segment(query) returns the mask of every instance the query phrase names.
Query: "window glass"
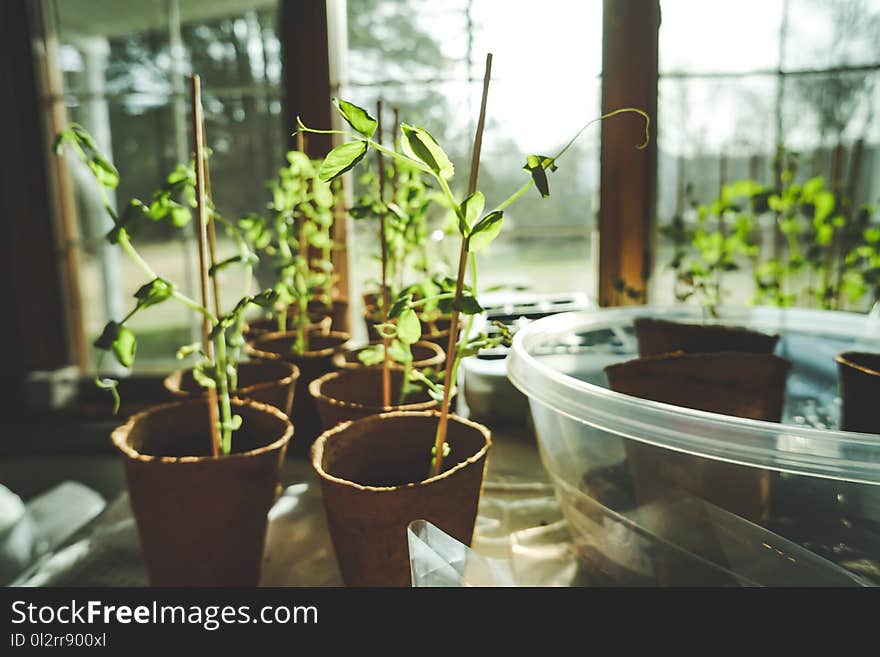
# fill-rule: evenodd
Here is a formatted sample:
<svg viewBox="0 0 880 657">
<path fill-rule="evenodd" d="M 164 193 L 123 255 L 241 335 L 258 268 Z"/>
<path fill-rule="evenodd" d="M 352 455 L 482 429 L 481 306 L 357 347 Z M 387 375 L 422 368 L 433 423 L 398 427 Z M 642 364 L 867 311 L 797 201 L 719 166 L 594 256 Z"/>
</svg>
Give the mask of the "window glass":
<svg viewBox="0 0 880 657">
<path fill-rule="evenodd" d="M 813 249 L 820 229 L 801 212 L 797 227 L 807 264 L 792 261 L 786 223 L 764 202 L 734 204 L 754 223 L 744 236 L 748 245 L 719 276 L 722 283 L 721 304 L 743 305 L 762 298 L 758 280 L 777 263 L 794 266 L 787 274 L 786 303 L 863 310 L 869 308 L 877 291 L 853 285 L 853 295 L 836 293 L 824 301 L 815 294 L 820 278 L 838 285 L 852 280 L 846 266 L 832 265 L 829 274 L 818 269 L 840 257 L 831 252 L 852 253 L 867 233 L 856 222 L 867 216 L 868 228 L 880 222 L 878 213 L 860 215 L 860 209 L 880 200 L 877 162 L 880 50 L 876 37 L 880 10 L 879 0 L 764 0 L 760 2 L 708 3 L 697 0 L 661 0 L 660 53 L 657 236 L 651 294 L 655 303 L 672 303 L 683 290 L 687 295 L 689 270 L 704 268 L 712 256 L 705 241 L 703 255 L 693 238 L 702 214 L 709 216 L 709 232 L 730 235 L 731 213 L 723 224 L 713 223 L 712 204 L 721 194 L 722 185 L 751 179 L 775 191 L 822 176 L 824 188 L 835 193 L 834 221 L 845 221 L 846 229 L 836 226 L 831 248 Z M 692 303 L 701 302 L 699 293 L 687 298 Z M 813 205 L 805 204 L 803 213 L 812 212 Z M 785 160 L 775 158 L 784 151 Z"/>
<path fill-rule="evenodd" d="M 264 208 L 268 197 L 263 182 L 272 177 L 283 156 L 280 79 L 281 75 L 280 44 L 276 31 L 277 0 L 150 0 L 127 4 L 123 12 L 115 0 L 56 0 L 53 4 L 59 47 L 58 61 L 64 86 L 46 101 L 64 103 L 68 120 L 77 121 L 90 131 L 120 170 L 121 182 L 112 200 L 120 206 L 133 197 L 147 199 L 177 163 L 189 161 L 191 148 L 190 88 L 186 76 L 197 71 L 202 79 L 207 138 L 212 151 L 210 174 L 214 199 L 220 212 L 230 218 Z M 80 236 L 83 319 L 90 343 L 108 320 L 121 318 L 129 309 L 133 292 L 144 282 L 142 272 L 101 239 L 109 225 L 89 173 L 71 160 Z M 176 304 L 164 303 L 134 317 L 131 326 L 139 336 L 135 371 L 165 371 L 176 365 L 174 349 L 200 333 L 190 313 Z M 155 269 L 196 295 L 197 253 L 193 228 L 175 229 L 152 225 L 137 236 L 136 245 Z M 233 283 L 220 287 L 227 306 L 239 298 L 243 292 Z M 218 247 L 222 258 L 233 249 L 220 231 Z"/>
<path fill-rule="evenodd" d="M 429 128 L 459 166 L 454 179 L 458 191 L 467 184 L 470 150 L 479 108 L 486 51 L 493 52 L 493 67 L 481 161 L 479 188 L 487 195 L 487 205 L 498 204 L 529 179 L 522 168 L 528 153 L 555 154 L 585 122 L 599 114 L 602 15 L 600 2 L 577 3 L 551 0 L 538 4 L 524 0 L 505 2 L 503 12 L 489 0 L 348 0 L 348 47 L 344 96 L 371 109 L 381 97 L 387 112 L 387 131 L 392 130 L 391 108 L 399 107 L 403 119 Z M 551 198 L 542 200 L 534 189 L 506 211 L 504 230 L 488 252 L 480 255 L 480 287 L 524 287 L 536 292 L 583 291 L 595 293 L 597 260 L 592 258 L 598 196 L 598 128 L 584 134 L 550 178 Z M 364 219 L 354 223 L 352 291 L 355 300 L 365 283 L 378 279 L 376 221 Z M 454 239 L 431 242 L 440 270 L 450 271 L 458 262 Z M 446 213 L 436 209 L 431 223 L 438 239 Z"/>
</svg>

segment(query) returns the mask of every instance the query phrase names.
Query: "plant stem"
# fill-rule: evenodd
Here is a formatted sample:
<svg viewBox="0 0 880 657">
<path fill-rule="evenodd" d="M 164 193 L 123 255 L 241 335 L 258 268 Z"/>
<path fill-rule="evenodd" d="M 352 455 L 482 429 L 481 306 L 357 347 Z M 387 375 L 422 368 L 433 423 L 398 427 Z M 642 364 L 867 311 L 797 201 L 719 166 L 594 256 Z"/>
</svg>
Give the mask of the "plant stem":
<svg viewBox="0 0 880 657">
<path fill-rule="evenodd" d="M 137 251 L 130 241 L 126 231 L 123 229 L 119 231 L 118 239 L 118 243 L 129 258 L 152 280 L 159 277 Z M 217 318 L 207 308 L 180 292 L 175 285 L 172 295 L 172 298 L 189 308 L 201 314 L 212 322 L 216 322 Z"/>
</svg>

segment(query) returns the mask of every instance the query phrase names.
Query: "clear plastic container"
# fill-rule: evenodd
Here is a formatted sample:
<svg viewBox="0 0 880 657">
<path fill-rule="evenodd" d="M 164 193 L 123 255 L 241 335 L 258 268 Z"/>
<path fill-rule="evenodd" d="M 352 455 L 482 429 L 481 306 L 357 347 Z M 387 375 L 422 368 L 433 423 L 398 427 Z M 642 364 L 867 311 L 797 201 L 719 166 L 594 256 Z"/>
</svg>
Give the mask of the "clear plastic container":
<svg viewBox="0 0 880 657">
<path fill-rule="evenodd" d="M 517 334 L 508 361 L 508 377 L 528 398 L 543 462 L 553 481 L 582 570 L 595 583 L 625 585 L 839 585 L 880 584 L 880 436 L 835 430 L 839 414 L 835 355 L 847 350 L 880 351 L 880 317 L 848 313 L 772 308 L 724 309 L 718 319 L 707 320 L 699 307 L 676 306 L 615 308 L 557 315 L 536 321 Z M 782 423 L 761 422 L 687 409 L 609 391 L 603 367 L 638 356 L 632 321 L 639 316 L 693 323 L 712 322 L 781 334 L 776 353 L 793 362 L 787 385 L 784 417 Z"/>
</svg>

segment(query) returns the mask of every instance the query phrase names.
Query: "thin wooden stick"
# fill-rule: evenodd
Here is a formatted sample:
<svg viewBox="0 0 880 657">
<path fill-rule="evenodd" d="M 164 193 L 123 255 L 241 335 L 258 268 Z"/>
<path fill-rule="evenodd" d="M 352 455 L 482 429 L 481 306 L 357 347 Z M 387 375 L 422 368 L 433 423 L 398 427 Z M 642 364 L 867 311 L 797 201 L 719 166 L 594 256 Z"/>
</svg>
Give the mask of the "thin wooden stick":
<svg viewBox="0 0 880 657">
<path fill-rule="evenodd" d="M 297 216 L 296 220 L 299 232 L 299 255 L 308 262 L 308 245 L 305 239 L 303 239 L 302 232 L 302 218 Z M 297 150 L 305 154 L 306 144 L 306 137 L 302 131 L 297 131 Z"/>
<path fill-rule="evenodd" d="M 442 471 L 443 453 L 447 433 L 449 410 L 455 355 L 459 326 L 459 315 L 458 311 L 453 311 L 451 321 L 445 372 L 443 396 L 439 421 L 435 442 L 435 455 L 433 463 L 432 475 L 436 476 Z M 488 93 L 491 74 L 492 54 L 487 52 L 480 112 L 473 145 L 471 165 L 468 189 L 468 195 L 473 194 L 476 190 L 479 168 L 482 139 L 484 128 Z M 466 241 L 462 238 L 456 285 L 456 299 L 461 298 L 467 263 L 467 254 Z"/>
<path fill-rule="evenodd" d="M 198 226 L 197 234 L 198 238 L 201 298 L 204 308 L 210 308 L 208 277 L 207 218 L 205 203 L 205 169 L 203 127 L 200 81 L 198 74 L 191 77 L 192 85 L 192 108 L 196 178 L 196 191 Z M 215 388 L 207 388 L 212 455 L 218 458 L 220 451 L 219 416 L 217 393 Z M 203 336 L 205 352 L 208 359 L 213 361 L 214 357 L 213 345 L 210 339 L 211 326 L 208 316 L 203 316 Z"/>
<path fill-rule="evenodd" d="M 406 247 L 404 246 L 405 240 L 400 240 L 401 246 L 395 257 L 397 261 L 397 267 L 398 289 L 402 290 L 404 286 L 405 253 Z M 392 168 L 391 189 L 392 202 L 396 203 L 398 188 L 398 175 L 399 171 L 396 159 L 392 158 L 391 164 Z M 397 137 L 399 130 L 399 108 L 393 107 L 393 114 L 394 119 L 392 137 L 392 148 L 397 148 Z"/>
<path fill-rule="evenodd" d="M 203 117 L 201 137 L 204 151 L 204 164 L 205 196 L 206 200 L 213 200 L 210 173 L 206 132 L 206 125 Z M 210 261 L 210 270 L 212 272 L 217 262 L 216 249 L 216 230 L 212 212 L 207 219 L 207 231 Z M 216 273 L 210 277 L 212 282 L 215 314 L 218 318 L 222 316 L 221 303 L 219 291 L 218 277 Z"/>
<path fill-rule="evenodd" d="M 386 228 L 386 218 L 384 210 L 384 199 L 385 177 L 384 158 L 381 151 L 376 150 L 379 173 L 379 202 L 382 209 L 379 218 L 380 224 L 381 260 L 382 314 L 384 323 L 388 323 L 388 315 L 390 302 L 387 283 L 387 266 L 388 262 Z M 390 340 L 383 337 L 383 355 L 382 378 L 383 406 L 387 408 L 391 406 L 390 365 L 389 349 L 390 351 Z M 377 141 L 381 144 L 383 140 L 383 124 L 382 115 L 383 103 L 381 99 L 377 101 Z"/>
</svg>

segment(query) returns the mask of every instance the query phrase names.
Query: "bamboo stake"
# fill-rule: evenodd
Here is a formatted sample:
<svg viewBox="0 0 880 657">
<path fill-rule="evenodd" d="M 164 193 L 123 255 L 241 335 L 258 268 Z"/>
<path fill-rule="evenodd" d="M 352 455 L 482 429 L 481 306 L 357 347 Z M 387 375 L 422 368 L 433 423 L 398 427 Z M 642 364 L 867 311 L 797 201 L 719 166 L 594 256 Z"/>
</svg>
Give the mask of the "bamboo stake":
<svg viewBox="0 0 880 657">
<path fill-rule="evenodd" d="M 202 106 L 201 99 L 200 79 L 197 74 L 191 77 L 192 85 L 192 108 L 196 178 L 196 192 L 198 223 L 198 237 L 201 303 L 206 308 L 210 307 L 208 283 L 207 220 L 205 201 L 205 171 Z M 220 452 L 219 417 L 217 393 L 215 388 L 207 388 L 212 452 L 213 457 L 218 457 Z M 205 352 L 208 359 L 214 361 L 213 345 L 210 339 L 211 326 L 208 316 L 203 316 L 203 336 Z"/>
<path fill-rule="evenodd" d="M 204 166 L 205 196 L 206 200 L 212 200 L 212 190 L 210 177 L 210 173 L 205 122 L 203 117 L 201 137 L 204 151 Z M 207 231 L 210 261 L 210 270 L 212 272 L 217 262 L 216 251 L 216 230 L 212 212 L 207 219 Z M 216 273 L 210 277 L 212 282 L 215 314 L 218 318 L 222 316 L 218 279 Z"/>
<path fill-rule="evenodd" d="M 303 239 L 302 232 L 302 222 L 298 216 L 297 220 L 297 224 L 299 228 L 299 255 L 308 262 L 308 245 L 305 239 Z M 306 144 L 306 139 L 304 134 L 301 130 L 297 132 L 297 150 L 305 154 Z"/>
<path fill-rule="evenodd" d="M 304 218 L 295 216 L 294 220 L 298 233 L 298 239 L 299 255 L 305 264 L 305 270 L 310 272 L 311 268 L 309 256 L 309 245 L 304 235 Z M 301 313 L 305 313 L 307 317 L 299 317 L 300 326 L 302 327 L 302 336 L 300 336 L 304 350 L 308 350 L 309 346 L 309 339 L 308 332 L 305 328 L 309 325 L 308 316 L 308 299 L 304 309 L 301 302 L 297 311 Z M 307 146 L 306 141 L 306 137 L 300 129 L 296 134 L 297 144 L 297 150 L 307 155 L 306 150 Z"/>
<path fill-rule="evenodd" d="M 382 209 L 380 213 L 381 271 L 381 279 L 383 307 L 382 312 L 383 322 L 387 323 L 390 302 L 387 283 L 387 259 L 388 261 L 386 234 L 386 218 L 384 210 L 384 197 L 385 177 L 384 158 L 382 152 L 376 149 L 379 172 L 379 201 Z M 383 355 L 382 378 L 383 406 L 387 408 L 391 406 L 390 365 L 389 351 L 390 347 L 390 342 L 387 338 L 383 338 Z M 381 144 L 383 140 L 382 115 L 383 104 L 381 98 L 377 103 L 377 141 Z"/>
<path fill-rule="evenodd" d="M 452 377 L 459 326 L 459 315 L 458 311 L 453 311 L 451 321 L 444 381 L 444 391 L 438 427 L 435 442 L 435 457 L 433 462 L 432 477 L 437 475 L 442 471 L 443 453 L 447 433 Z M 475 193 L 478 178 L 481 146 L 485 120 L 488 92 L 491 74 L 492 54 L 487 52 L 480 112 L 474 140 L 468 189 L 468 195 Z M 460 298 L 462 293 L 467 261 L 466 241 L 462 238 L 456 285 L 456 299 Z"/>
<path fill-rule="evenodd" d="M 401 246 L 400 250 L 396 253 L 397 267 L 398 289 L 402 290 L 404 286 L 405 252 L 405 246 Z M 391 189 L 392 202 L 396 203 L 398 188 L 398 164 L 396 159 L 392 158 L 391 163 L 392 168 Z M 397 149 L 397 137 L 399 130 L 399 108 L 393 107 L 393 114 L 394 119 L 392 137 L 392 148 Z M 406 240 L 401 240 L 402 244 Z"/>
</svg>

